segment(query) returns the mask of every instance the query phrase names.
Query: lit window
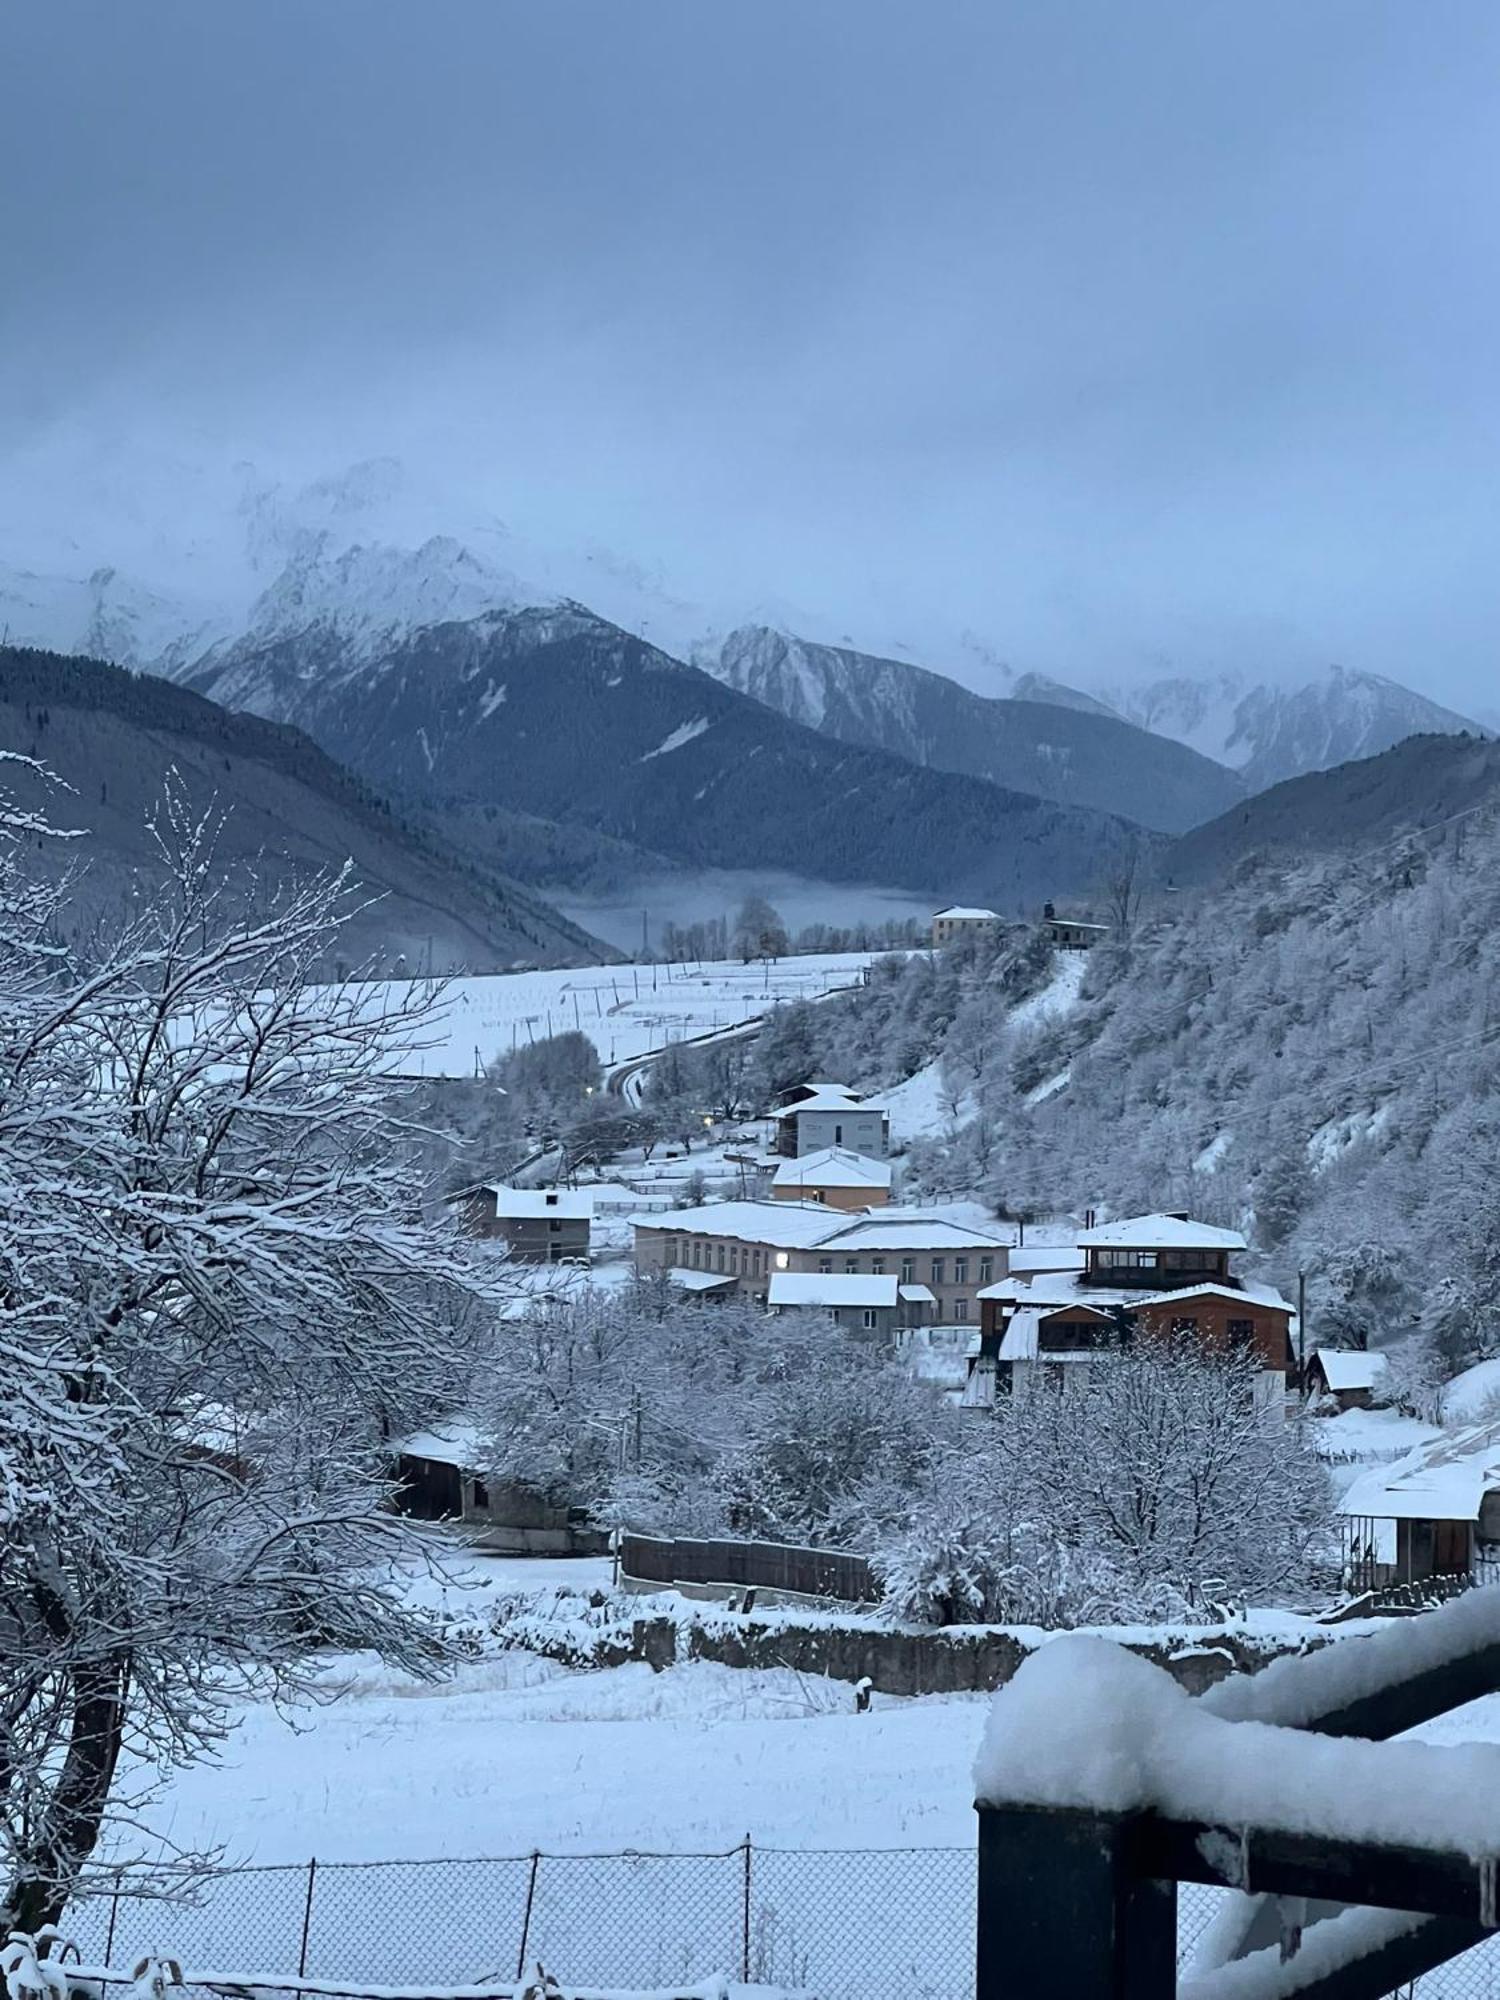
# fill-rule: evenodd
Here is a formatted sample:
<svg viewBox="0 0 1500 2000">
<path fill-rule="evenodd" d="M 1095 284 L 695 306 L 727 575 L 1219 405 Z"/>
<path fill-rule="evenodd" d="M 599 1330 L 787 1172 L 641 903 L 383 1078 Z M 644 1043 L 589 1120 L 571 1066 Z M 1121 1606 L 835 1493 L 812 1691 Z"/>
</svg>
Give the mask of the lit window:
<svg viewBox="0 0 1500 2000">
<path fill-rule="evenodd" d="M 775 1261 L 777 1269 L 784 1270 L 788 1268 L 789 1259 L 788 1254 L 784 1251 L 776 1252 Z"/>
</svg>

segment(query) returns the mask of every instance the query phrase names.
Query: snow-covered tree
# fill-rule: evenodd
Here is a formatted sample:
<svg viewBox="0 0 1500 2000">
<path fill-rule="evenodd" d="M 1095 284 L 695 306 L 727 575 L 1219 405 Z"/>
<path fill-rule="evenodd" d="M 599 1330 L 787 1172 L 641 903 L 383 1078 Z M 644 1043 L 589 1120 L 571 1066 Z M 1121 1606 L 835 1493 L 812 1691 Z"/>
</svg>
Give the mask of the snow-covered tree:
<svg viewBox="0 0 1500 2000">
<path fill-rule="evenodd" d="M 402 1526 L 384 1507 L 390 1440 L 443 1405 L 492 1311 L 478 1249 L 423 1222 L 424 1190 L 407 1165 L 389 1077 L 397 1051 L 423 1036 L 421 1006 L 308 983 L 312 966 L 329 961 L 354 902 L 345 878 L 315 879 L 258 903 L 253 916 L 223 914 L 212 827 L 190 824 L 170 797 L 157 825 L 168 880 L 82 971 L 51 946 L 48 899 L 28 887 L 17 850 L 0 873 L 0 1818 L 0 1924 L 33 1932 L 58 1916 L 115 1813 L 131 1821 L 153 1770 L 199 1756 L 222 1734 L 225 1700 L 237 1690 L 294 1687 L 311 1679 L 310 1646 L 372 1647 L 414 1669 L 431 1657 L 433 1638 L 384 1579 Z"/>
</svg>

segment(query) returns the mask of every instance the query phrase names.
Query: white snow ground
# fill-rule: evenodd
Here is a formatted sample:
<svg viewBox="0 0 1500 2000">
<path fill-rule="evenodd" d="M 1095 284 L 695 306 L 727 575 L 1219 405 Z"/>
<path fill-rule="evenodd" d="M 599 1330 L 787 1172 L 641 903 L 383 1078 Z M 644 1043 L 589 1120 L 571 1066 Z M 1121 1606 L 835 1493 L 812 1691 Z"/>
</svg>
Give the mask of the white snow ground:
<svg viewBox="0 0 1500 2000">
<path fill-rule="evenodd" d="M 757 1017 L 772 1006 L 857 984 L 876 952 L 792 956 L 769 964 L 732 961 L 682 964 L 600 966 L 454 978 L 437 989 L 431 1018 L 414 1038 L 419 1045 L 400 1055 L 400 1074 L 471 1079 L 496 1060 L 533 1041 L 576 1029 L 590 1037 L 606 1066 L 645 1055 L 674 1040 L 695 1038 Z M 371 1010 L 387 1007 L 414 982 L 374 981 L 364 988 Z"/>
</svg>

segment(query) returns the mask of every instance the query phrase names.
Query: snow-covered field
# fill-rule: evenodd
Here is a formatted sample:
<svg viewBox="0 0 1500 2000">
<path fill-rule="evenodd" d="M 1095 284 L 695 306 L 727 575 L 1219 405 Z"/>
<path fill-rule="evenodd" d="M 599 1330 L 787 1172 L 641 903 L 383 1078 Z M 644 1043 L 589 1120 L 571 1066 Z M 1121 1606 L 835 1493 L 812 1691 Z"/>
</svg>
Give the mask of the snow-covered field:
<svg viewBox="0 0 1500 2000">
<path fill-rule="evenodd" d="M 431 1018 L 416 1039 L 422 1044 L 401 1057 L 402 1073 L 434 1077 L 467 1078 L 481 1073 L 490 1063 L 533 1041 L 576 1029 L 590 1036 L 605 1066 L 639 1057 L 676 1040 L 705 1035 L 757 1017 L 773 1006 L 857 984 L 875 952 L 793 956 L 771 963 L 714 962 L 691 964 L 602 966 L 456 978 L 443 984 Z M 387 1005 L 404 982 L 370 982 L 370 1006 Z"/>
</svg>

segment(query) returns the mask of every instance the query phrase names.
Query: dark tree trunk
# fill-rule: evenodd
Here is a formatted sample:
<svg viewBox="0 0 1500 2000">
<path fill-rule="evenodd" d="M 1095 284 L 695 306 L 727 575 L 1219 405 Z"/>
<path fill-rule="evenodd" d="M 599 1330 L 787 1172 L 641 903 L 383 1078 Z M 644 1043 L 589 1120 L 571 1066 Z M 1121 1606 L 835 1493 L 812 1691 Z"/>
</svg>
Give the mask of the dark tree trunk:
<svg viewBox="0 0 1500 2000">
<path fill-rule="evenodd" d="M 129 1664 L 122 1659 L 83 1667 L 71 1674 L 71 1715 L 67 1753 L 47 1810 L 34 1834 L 19 1854 L 3 1914 L 8 1927 L 31 1933 L 60 1920 L 81 1869 L 97 1843 L 112 1786 L 122 1740 Z"/>
</svg>

